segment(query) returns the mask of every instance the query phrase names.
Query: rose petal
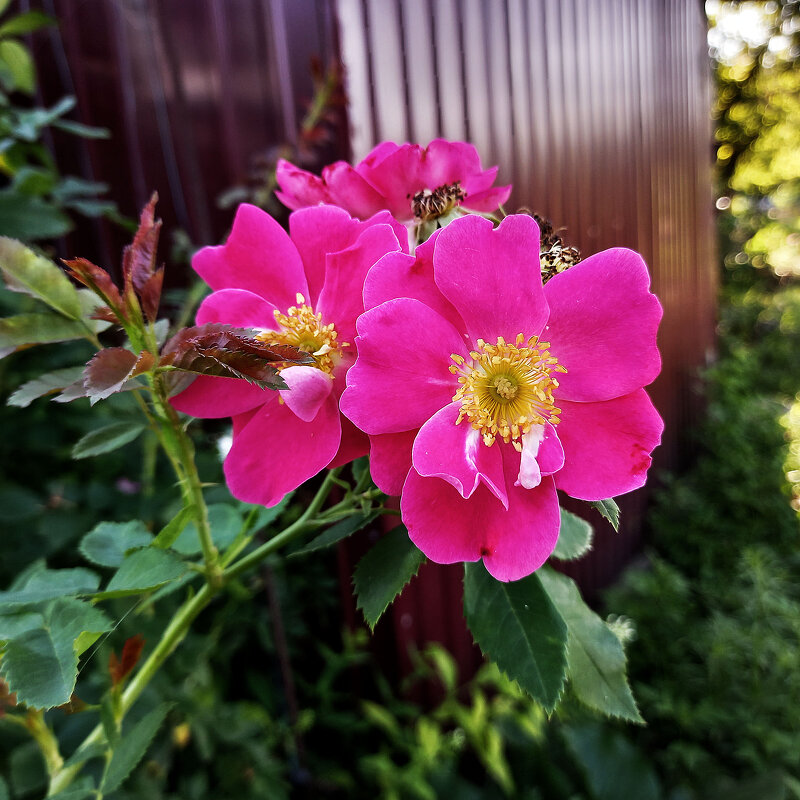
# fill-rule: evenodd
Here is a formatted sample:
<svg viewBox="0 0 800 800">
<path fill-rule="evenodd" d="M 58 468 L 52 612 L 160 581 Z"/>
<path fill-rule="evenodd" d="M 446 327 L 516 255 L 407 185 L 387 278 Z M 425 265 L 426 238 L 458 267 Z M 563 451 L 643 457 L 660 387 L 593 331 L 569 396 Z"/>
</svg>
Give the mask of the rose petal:
<svg viewBox="0 0 800 800">
<path fill-rule="evenodd" d="M 662 311 L 659 301 L 649 290 L 650 281 L 646 266 L 640 255 L 630 250 L 617 248 L 596 254 L 552 278 L 545 287 L 545 295 L 550 308 L 550 317 L 542 336 L 552 344 L 551 352 L 568 371 L 559 377 L 558 399 L 581 401 L 607 400 L 627 394 L 652 382 L 660 371 L 661 363 L 656 343 L 656 334 Z"/>
<path fill-rule="evenodd" d="M 327 399 L 331 393 L 333 382 L 332 378 L 320 369 L 310 366 L 295 366 L 282 370 L 281 376 L 288 386 L 288 390 L 280 390 L 280 395 L 288 408 L 302 420 L 309 422 L 316 417 L 322 405 Z"/>
<path fill-rule="evenodd" d="M 374 307 L 385 301 L 400 297 L 416 298 L 438 313 L 460 331 L 465 331 L 465 324 L 453 306 L 442 294 L 434 282 L 433 263 L 433 254 L 436 240 L 441 230 L 437 229 L 428 240 L 417 247 L 413 257 L 400 253 L 391 253 L 379 260 L 368 273 L 364 285 L 364 305 L 366 309 Z"/>
<path fill-rule="evenodd" d="M 276 195 L 283 204 L 293 210 L 330 202 L 328 191 L 319 177 L 297 167 L 284 159 L 279 159 L 276 166 L 276 181 L 283 191 L 276 191 Z"/>
<path fill-rule="evenodd" d="M 328 189 L 331 201 L 346 208 L 355 216 L 361 219 L 367 219 L 387 206 L 385 200 L 352 166 L 344 162 L 337 162 L 323 169 L 322 178 Z"/>
<path fill-rule="evenodd" d="M 200 375 L 181 393 L 170 399 L 170 403 L 176 410 L 198 418 L 222 418 L 234 416 L 255 408 L 274 398 L 273 390 L 259 388 L 242 379 Z"/>
<path fill-rule="evenodd" d="M 386 494 L 400 496 L 407 475 L 412 466 L 412 449 L 417 430 L 396 433 L 382 434 L 370 436 L 370 470 L 373 480 L 379 489 Z"/>
<path fill-rule="evenodd" d="M 439 478 L 423 478 L 412 468 L 406 480 L 401 501 L 402 516 L 412 540 L 429 559 L 438 563 L 452 563 L 483 559 L 487 570 L 497 579 L 503 581 L 517 580 L 535 571 L 548 559 L 556 544 L 560 523 L 560 514 L 553 478 L 547 477 L 534 489 L 527 490 L 512 486 L 509 491 L 509 507 L 507 511 L 487 488 L 481 485 L 469 499 L 464 500 L 450 484 Z"/>
<path fill-rule="evenodd" d="M 479 174 L 482 170 L 479 155 L 477 149 L 474 145 L 462 142 L 452 142 L 442 139 L 433 139 L 422 154 L 420 176 L 423 188 L 434 190 L 439 187 L 457 182 L 463 183 L 468 176 Z"/>
<path fill-rule="evenodd" d="M 216 247 L 206 247 L 196 253 L 192 261 L 193 269 L 215 290 L 232 288 L 249 290 L 283 309 L 295 304 L 297 292 L 307 295 L 308 289 L 300 256 L 288 235 L 274 219 L 261 209 L 246 203 L 238 207 L 231 232 L 225 245 Z"/>
<path fill-rule="evenodd" d="M 275 306 L 252 292 L 240 289 L 221 289 L 204 298 L 197 312 L 196 321 L 198 325 L 209 323 L 223 323 L 239 327 L 267 329 L 272 330 L 275 326 L 275 320 L 274 316 Z"/>
<path fill-rule="evenodd" d="M 402 298 L 384 303 L 360 316 L 358 321 L 357 360 L 347 373 L 347 388 L 341 398 L 342 412 L 368 434 L 399 432 L 418 428 L 439 409 L 450 403 L 458 387 L 457 379 L 449 370 L 451 354 L 468 355 L 463 340 L 451 324 L 418 300 Z"/>
<path fill-rule="evenodd" d="M 453 221 L 443 229 L 437 240 L 434 255 L 435 281 L 442 293 L 463 317 L 471 342 L 480 338 L 494 344 L 500 336 L 512 343 L 520 332 L 527 338 L 539 334 L 547 319 L 548 310 L 542 289 L 539 260 L 539 230 L 533 218 L 522 215 L 508 216 L 495 230 L 489 220 L 471 215 Z"/>
<path fill-rule="evenodd" d="M 323 314 L 323 321 L 335 323 L 340 342 L 353 342 L 356 332 L 356 319 L 364 310 L 362 289 L 365 277 L 372 266 L 382 257 L 390 252 L 399 252 L 399 245 L 393 229 L 387 225 L 377 225 L 366 228 L 353 245 L 339 252 L 329 253 L 326 260 L 325 282 L 319 298 L 317 309 Z"/>
<path fill-rule="evenodd" d="M 554 428 L 549 422 L 544 425 L 533 426 L 528 434 L 523 435 L 522 440 L 523 449 L 520 458 L 519 474 L 517 484 L 527 488 L 532 488 L 540 483 L 542 475 L 550 475 L 561 469 L 564 463 L 564 452 Z"/>
<path fill-rule="evenodd" d="M 233 495 L 242 501 L 269 506 L 275 505 L 290 491 L 299 486 L 329 464 L 336 453 L 340 443 L 341 433 L 338 409 L 332 397 L 326 401 L 313 421 L 305 423 L 274 395 L 274 400 L 266 404 L 243 425 L 235 419 L 233 444 L 224 464 L 224 470 L 228 486 Z"/>
<path fill-rule="evenodd" d="M 370 449 L 370 442 L 369 437 L 357 428 L 345 417 L 340 416 L 341 430 L 341 441 L 338 451 L 328 466 L 332 469 L 343 465 L 368 454 Z"/>
<path fill-rule="evenodd" d="M 573 497 L 591 501 L 604 499 L 631 491 L 643 485 L 651 462 L 650 452 L 660 443 L 664 423 L 644 390 L 640 389 L 626 396 L 599 403 L 575 403 L 563 400 L 561 421 L 558 427 L 558 435 L 565 453 L 565 466 L 555 475 L 557 487 Z"/>
<path fill-rule="evenodd" d="M 453 485 L 464 498 L 470 498 L 482 480 L 503 504 L 508 505 L 502 459 L 499 447 L 485 445 L 482 441 L 480 432 L 476 430 L 466 421 L 456 424 L 462 403 L 454 402 L 434 414 L 421 428 L 413 444 L 412 463 L 418 474 L 424 477 L 439 477 Z"/>
<path fill-rule="evenodd" d="M 485 191 L 468 193 L 466 197 L 461 204 L 464 208 L 475 211 L 488 213 L 495 210 L 507 202 L 513 187 L 508 185 L 501 187 L 495 187 Z"/>
</svg>

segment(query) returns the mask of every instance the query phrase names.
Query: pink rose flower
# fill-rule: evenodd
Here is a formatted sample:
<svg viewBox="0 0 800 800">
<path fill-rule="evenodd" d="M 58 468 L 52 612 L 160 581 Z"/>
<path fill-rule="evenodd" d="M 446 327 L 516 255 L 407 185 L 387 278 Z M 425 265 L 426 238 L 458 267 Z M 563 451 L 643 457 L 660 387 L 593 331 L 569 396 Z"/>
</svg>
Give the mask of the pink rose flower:
<svg viewBox="0 0 800 800">
<path fill-rule="evenodd" d="M 488 571 L 500 581 L 518 580 L 539 568 L 555 548 L 561 521 L 556 490 L 589 502 L 612 497 L 642 486 L 664 426 L 644 389 L 661 371 L 655 335 L 663 310 L 649 288 L 649 275 L 641 256 L 627 249 L 612 249 L 593 255 L 542 285 L 539 260 L 539 229 L 531 217 L 514 214 L 494 229 L 490 221 L 474 216 L 457 219 L 417 248 L 415 257 L 398 253 L 385 256 L 373 267 L 364 285 L 365 313 L 358 319 L 358 358 L 348 375 L 341 406 L 345 415 L 370 436 L 372 477 L 384 492 L 401 495 L 401 513 L 412 540 L 433 562 L 446 563 L 483 559 Z"/>
<path fill-rule="evenodd" d="M 482 169 L 478 153 L 473 145 L 436 139 L 425 148 L 415 144 L 380 143 L 355 167 L 340 161 L 325 167 L 320 178 L 284 160 L 278 161 L 276 177 L 281 190 L 275 193 L 290 210 L 323 203 L 330 203 L 345 209 L 360 219 L 365 219 L 385 208 L 399 221 L 404 223 L 429 221 L 445 215 L 458 206 L 476 212 L 492 212 L 508 199 L 512 186 L 493 187 L 498 168 Z"/>
<path fill-rule="evenodd" d="M 223 246 L 202 248 L 194 257 L 192 266 L 213 290 L 198 309 L 197 324 L 220 323 L 259 329 L 262 340 L 294 345 L 313 354 L 317 365 L 288 367 L 280 373 L 290 389 L 280 391 L 266 390 L 234 378 L 200 376 L 172 401 L 178 410 L 200 418 L 233 417 L 233 443 L 223 466 L 230 492 L 243 501 L 270 506 L 325 467 L 340 465 L 367 453 L 367 438 L 339 414 L 338 402 L 345 385 L 344 375 L 355 359 L 355 319 L 363 311 L 362 285 L 370 265 L 387 253 L 401 250 L 397 240 L 406 233 L 385 211 L 364 222 L 353 219 L 343 210 L 329 206 L 311 208 L 291 214 L 288 235 L 271 217 L 257 207 L 242 204 L 237 211 L 230 236 Z"/>
</svg>

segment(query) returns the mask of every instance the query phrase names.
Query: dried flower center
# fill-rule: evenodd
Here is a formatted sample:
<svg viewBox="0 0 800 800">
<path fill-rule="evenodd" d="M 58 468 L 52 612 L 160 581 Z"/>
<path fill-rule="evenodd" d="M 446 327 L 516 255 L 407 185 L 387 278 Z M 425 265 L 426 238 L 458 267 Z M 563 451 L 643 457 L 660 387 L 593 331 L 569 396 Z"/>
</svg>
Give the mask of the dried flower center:
<svg viewBox="0 0 800 800">
<path fill-rule="evenodd" d="M 349 342 L 338 342 L 338 335 L 333 323 L 322 325 L 322 313 L 314 313 L 312 307 L 305 304 L 305 298 L 299 292 L 296 297 L 298 305 L 290 307 L 285 314 L 275 310 L 274 317 L 279 329 L 263 331 L 256 336 L 260 341 L 292 345 L 314 357 L 317 367 L 330 375 L 341 358 L 340 350 L 349 347 Z"/>
<path fill-rule="evenodd" d="M 471 352 L 469 360 L 454 354 L 450 356 L 454 363 L 449 369 L 458 376 L 459 388 L 453 397 L 453 401 L 462 401 L 456 425 L 466 418 L 475 429 L 481 432 L 485 444 L 490 447 L 497 437 L 521 450 L 521 437 L 534 426 L 546 423 L 558 424 L 560 411 L 555 404 L 553 392 L 559 385 L 554 373 L 567 372 L 549 352 L 550 345 L 533 336 L 525 340 L 524 334 L 518 334 L 515 344 L 509 344 L 500 336 L 494 346 L 478 339 L 476 351 Z"/>
<path fill-rule="evenodd" d="M 446 215 L 462 202 L 466 196 L 465 192 L 461 189 L 459 183 L 445 184 L 433 190 L 425 189 L 415 194 L 411 202 L 414 216 L 422 222 L 428 222 Z"/>
</svg>

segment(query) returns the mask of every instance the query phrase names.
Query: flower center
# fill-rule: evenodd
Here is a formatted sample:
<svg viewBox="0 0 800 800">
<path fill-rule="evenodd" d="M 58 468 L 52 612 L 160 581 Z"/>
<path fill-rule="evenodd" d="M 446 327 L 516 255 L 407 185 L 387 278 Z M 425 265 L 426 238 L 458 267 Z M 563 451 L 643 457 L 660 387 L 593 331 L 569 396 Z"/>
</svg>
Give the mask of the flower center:
<svg viewBox="0 0 800 800">
<path fill-rule="evenodd" d="M 451 184 L 446 184 L 432 190 L 426 188 L 413 196 L 411 204 L 414 216 L 422 222 L 427 222 L 446 215 L 464 200 L 466 195 L 460 187 L 459 182 Z"/>
<path fill-rule="evenodd" d="M 466 418 L 475 429 L 481 432 L 485 444 L 490 447 L 498 436 L 506 443 L 511 442 L 518 451 L 522 448 L 521 437 L 534 426 L 549 422 L 554 425 L 558 424 L 560 411 L 555 404 L 553 392 L 559 385 L 554 373 L 567 372 L 549 352 L 550 345 L 533 336 L 525 340 L 524 334 L 518 334 L 515 344 L 509 344 L 500 336 L 494 346 L 479 339 L 477 350 L 470 353 L 469 361 L 456 354 L 450 355 L 454 364 L 448 369 L 458 376 L 459 387 L 452 400 L 462 402 L 456 425 Z"/>
<path fill-rule="evenodd" d="M 305 304 L 305 298 L 299 292 L 296 296 L 298 305 L 290 307 L 284 315 L 276 309 L 273 315 L 280 330 L 264 330 L 256 336 L 258 340 L 271 343 L 289 344 L 312 355 L 318 368 L 331 375 L 341 357 L 339 350 L 351 346 L 346 342 L 339 342 L 337 331 L 332 323 L 323 326 L 321 313 L 314 313 L 312 307 Z"/>
</svg>

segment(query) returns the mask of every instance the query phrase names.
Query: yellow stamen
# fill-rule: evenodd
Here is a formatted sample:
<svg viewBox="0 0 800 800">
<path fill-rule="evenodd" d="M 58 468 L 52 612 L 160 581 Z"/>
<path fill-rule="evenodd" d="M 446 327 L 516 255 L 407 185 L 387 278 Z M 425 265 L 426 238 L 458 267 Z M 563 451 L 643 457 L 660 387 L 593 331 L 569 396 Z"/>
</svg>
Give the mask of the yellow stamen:
<svg viewBox="0 0 800 800">
<path fill-rule="evenodd" d="M 323 326 L 321 313 L 315 313 L 311 307 L 305 304 L 305 299 L 299 292 L 296 296 L 298 305 L 290 307 L 285 314 L 274 310 L 274 317 L 279 329 L 263 331 L 255 337 L 259 340 L 270 343 L 291 345 L 311 354 L 314 358 L 317 367 L 330 375 L 342 357 L 339 350 L 351 346 L 346 342 L 339 342 L 337 331 L 332 323 Z"/>
<path fill-rule="evenodd" d="M 500 336 L 494 346 L 478 339 L 476 351 L 470 352 L 470 362 L 455 354 L 450 357 L 454 363 L 449 370 L 458 376 L 459 387 L 452 400 L 462 402 L 457 424 L 466 418 L 473 428 L 481 432 L 484 443 L 490 447 L 497 437 L 521 450 L 521 438 L 534 426 L 549 422 L 554 425 L 558 424 L 560 411 L 555 404 L 553 392 L 559 385 L 554 373 L 567 371 L 549 351 L 549 343 L 539 341 L 535 335 L 525 340 L 524 334 L 518 334 L 515 340 L 516 344 L 509 344 Z"/>
</svg>

